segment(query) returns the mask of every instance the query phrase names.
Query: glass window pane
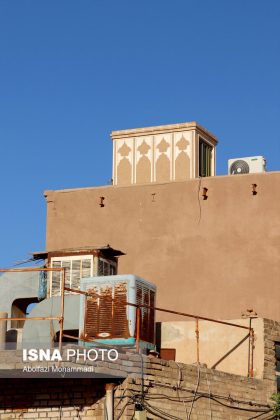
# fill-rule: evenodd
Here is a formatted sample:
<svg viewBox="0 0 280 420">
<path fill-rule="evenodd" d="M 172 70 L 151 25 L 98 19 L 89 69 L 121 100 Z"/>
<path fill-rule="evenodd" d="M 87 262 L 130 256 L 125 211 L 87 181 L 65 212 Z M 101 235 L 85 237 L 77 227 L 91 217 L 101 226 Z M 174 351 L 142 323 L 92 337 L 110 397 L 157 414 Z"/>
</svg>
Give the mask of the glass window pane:
<svg viewBox="0 0 280 420">
<path fill-rule="evenodd" d="M 92 276 L 91 275 L 91 260 L 89 259 L 83 259 L 82 262 L 82 272 L 81 277 L 83 278 Z"/>
<path fill-rule="evenodd" d="M 211 176 L 211 167 L 212 151 L 212 147 L 206 143 L 206 142 L 201 139 L 199 141 L 199 176 L 203 177 L 207 176 Z"/>
<path fill-rule="evenodd" d="M 61 295 L 60 294 L 60 282 L 61 272 L 59 271 L 52 271 L 52 275 L 51 276 L 52 280 L 51 285 L 51 296 Z M 60 268 L 61 266 L 61 261 L 53 261 L 52 263 L 52 267 L 55 268 Z"/>
<path fill-rule="evenodd" d="M 78 290 L 80 286 L 81 270 L 81 260 L 72 260 L 72 264 L 71 279 L 71 287 L 74 288 L 78 288 Z"/>
</svg>

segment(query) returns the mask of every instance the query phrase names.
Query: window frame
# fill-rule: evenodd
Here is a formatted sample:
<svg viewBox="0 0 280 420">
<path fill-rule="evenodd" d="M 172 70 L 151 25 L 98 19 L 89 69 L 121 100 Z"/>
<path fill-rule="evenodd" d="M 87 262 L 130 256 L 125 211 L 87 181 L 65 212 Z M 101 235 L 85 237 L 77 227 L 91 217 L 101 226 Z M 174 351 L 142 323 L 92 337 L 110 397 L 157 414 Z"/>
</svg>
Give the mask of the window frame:
<svg viewBox="0 0 280 420">
<path fill-rule="evenodd" d="M 90 260 L 91 262 L 90 273 L 90 277 L 93 277 L 94 261 L 93 255 L 89 254 L 81 254 L 83 255 L 78 255 L 58 256 L 54 256 L 50 258 L 50 267 L 53 268 L 53 262 L 57 262 L 70 261 L 70 277 L 69 286 L 71 289 L 72 283 L 72 262 L 75 261 L 80 260 L 81 262 L 84 260 Z M 53 295 L 52 290 L 53 292 L 53 271 L 50 271 L 49 293 L 49 297 L 56 296 L 58 295 Z M 61 295 L 61 272 L 56 272 L 59 273 L 60 279 L 59 295 Z M 81 268 L 80 266 L 80 274 L 81 272 L 82 266 Z M 80 281 L 81 279 L 83 277 L 80 277 Z M 70 292 L 66 292 L 64 293 L 68 293 Z"/>
<path fill-rule="evenodd" d="M 199 134 L 198 155 L 198 173 L 199 177 L 207 177 L 212 176 L 213 172 L 213 153 L 214 147 L 211 143 L 201 136 Z M 204 144 L 206 151 L 206 153 L 201 156 L 201 150 Z"/>
<path fill-rule="evenodd" d="M 117 272 L 117 262 L 115 262 L 111 260 L 101 257 L 98 258 L 98 263 L 97 272 L 98 276 L 100 276 L 115 275 Z M 103 274 L 99 274 L 99 266 L 100 262 L 105 263 L 109 265 L 110 265 L 110 274 L 105 275 Z M 111 267 L 115 267 L 114 268 L 115 273 L 113 275 L 111 272 Z"/>
</svg>

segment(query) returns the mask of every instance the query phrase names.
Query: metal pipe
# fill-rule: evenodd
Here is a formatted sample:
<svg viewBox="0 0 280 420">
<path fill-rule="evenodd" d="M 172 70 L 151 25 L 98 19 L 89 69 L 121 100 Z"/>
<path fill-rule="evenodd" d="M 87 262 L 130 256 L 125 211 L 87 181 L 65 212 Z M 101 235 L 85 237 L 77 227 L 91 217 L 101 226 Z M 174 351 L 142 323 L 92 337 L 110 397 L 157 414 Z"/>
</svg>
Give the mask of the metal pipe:
<svg viewBox="0 0 280 420">
<path fill-rule="evenodd" d="M 250 333 L 251 350 L 251 354 L 250 367 L 250 378 L 253 378 L 253 374 L 254 358 L 254 332 L 253 328 L 251 328 Z"/>
<path fill-rule="evenodd" d="M 69 338 L 71 339 L 80 340 L 84 342 L 95 343 L 97 343 L 99 345 L 101 344 L 100 341 L 92 339 L 88 339 L 76 336 L 75 336 L 68 334 L 63 333 L 63 337 Z M 114 346 L 112 345 L 102 343 L 102 347 L 111 348 Z"/>
<path fill-rule="evenodd" d="M 104 420 L 114 420 L 114 389 L 115 385 L 112 383 L 107 383 L 105 386 L 106 393 L 105 402 L 105 407 Z"/>
<path fill-rule="evenodd" d="M 140 351 L 140 328 L 141 308 L 151 309 L 157 311 L 196 319 L 196 331 L 197 353 L 197 363 L 199 363 L 199 320 L 203 320 L 216 323 L 235 327 L 249 330 L 250 334 L 249 364 L 248 367 L 250 366 L 249 373 L 251 379 L 253 376 L 253 365 L 254 335 L 254 331 L 251 327 L 251 323 L 249 327 L 248 327 L 237 324 L 205 317 L 190 314 L 151 306 L 143 304 L 136 304 L 119 302 L 119 304 L 123 304 L 137 308 L 136 313 L 136 348 L 139 353 Z M 96 293 L 83 292 L 77 289 L 65 287 L 65 267 L 55 267 L 41 268 L 27 267 L 29 268 L 11 269 L 0 269 L 0 272 L 27 272 L 50 271 L 62 271 L 61 296 L 61 313 L 59 317 L 38 317 L 22 318 L 4 317 L 0 318 L 0 321 L 15 320 L 58 320 L 60 325 L 59 336 L 59 350 L 62 351 L 63 326 L 64 322 L 64 299 L 65 291 L 81 294 L 92 297 L 102 297 Z M 113 420 L 114 413 L 113 396 L 113 384 L 108 384 L 108 396 L 106 388 L 106 400 L 107 420 Z M 119 300 L 106 297 L 111 301 L 117 303 Z M 103 295 L 103 299 L 107 299 Z M 69 339 L 72 336 L 68 335 Z"/>
<path fill-rule="evenodd" d="M 136 349 L 137 353 L 140 353 L 140 326 L 141 314 L 141 310 L 139 306 L 138 306 L 136 310 Z"/>
<path fill-rule="evenodd" d="M 6 338 L 7 326 L 7 321 L 5 322 L 0 323 L 0 348 L 1 350 L 5 349 Z M 0 316 L 4 318 L 8 317 L 8 313 L 6 312 L 0 312 Z"/>
<path fill-rule="evenodd" d="M 57 320 L 59 321 L 61 319 L 59 315 L 58 317 L 24 317 L 26 318 L 20 317 L 4 317 L 0 318 L 0 321 L 21 321 L 38 320 Z"/>
<path fill-rule="evenodd" d="M 197 359 L 197 363 L 198 365 L 200 361 L 199 358 L 199 320 L 200 319 L 196 318 L 196 326 L 195 330 L 196 336 L 196 345 Z"/>
<path fill-rule="evenodd" d="M 111 298 L 110 296 L 102 296 L 98 293 L 86 292 L 76 289 L 65 287 L 65 290 L 91 297 L 101 298 L 110 300 L 110 301 L 130 306 L 134 307 L 138 307 L 145 308 L 172 314 L 183 316 L 196 319 L 227 325 L 244 329 L 250 330 L 250 327 L 224 321 L 214 319 L 196 315 L 180 312 L 161 308 L 147 305 L 143 304 L 134 304 L 129 302 L 123 303 L 120 300 Z"/>
<path fill-rule="evenodd" d="M 72 339 L 79 340 L 80 338 L 79 337 L 68 334 L 64 334 L 63 332 L 63 337 Z M 83 339 L 82 341 L 84 341 Z"/>
<path fill-rule="evenodd" d="M 149 309 L 152 309 L 163 312 L 193 318 L 198 318 L 196 319 L 227 325 L 237 327 L 250 330 L 250 327 L 243 326 L 238 324 L 228 322 L 200 316 L 165 309 L 142 304 L 143 305 L 138 305 L 127 302 L 125 304 L 136 307 L 138 306 Z M 52 268 L 54 267 L 48 268 L 40 268 L 28 267 L 30 268 L 10 269 L 0 269 L 0 272 L 8 272 L 43 271 L 63 271 L 66 269 L 61 267 Z M 87 296 L 100 297 L 100 295 L 96 293 L 83 292 L 77 289 L 75 289 L 64 287 L 64 290 L 73 292 L 83 294 Z M 114 301 L 114 299 L 107 297 L 112 301 Z"/>
<path fill-rule="evenodd" d="M 65 287 L 65 269 L 64 267 L 62 272 L 61 291 L 61 314 L 59 322 L 60 327 L 59 336 L 59 350 L 61 354 L 62 348 L 63 328 L 64 324 L 64 305 Z"/>
<path fill-rule="evenodd" d="M 249 325 L 250 329 L 249 333 L 248 348 L 248 372 L 247 376 L 250 377 L 250 371 L 251 355 L 251 329 L 252 319 L 250 316 L 249 321 Z"/>
<path fill-rule="evenodd" d="M 41 271 L 60 271 L 64 270 L 64 268 L 58 267 L 52 268 L 54 267 L 43 268 L 31 267 L 27 267 L 29 268 L 13 269 L 0 269 L 0 272 L 24 272 Z"/>
</svg>

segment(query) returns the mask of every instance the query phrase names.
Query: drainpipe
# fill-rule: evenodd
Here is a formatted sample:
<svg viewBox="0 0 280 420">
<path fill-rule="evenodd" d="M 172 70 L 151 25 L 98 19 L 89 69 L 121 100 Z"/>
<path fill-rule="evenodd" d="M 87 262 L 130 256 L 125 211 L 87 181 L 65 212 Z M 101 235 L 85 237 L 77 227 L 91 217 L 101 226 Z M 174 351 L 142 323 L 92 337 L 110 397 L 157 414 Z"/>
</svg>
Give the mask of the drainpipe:
<svg viewBox="0 0 280 420">
<path fill-rule="evenodd" d="M 114 420 L 114 390 L 115 384 L 111 383 L 107 383 L 105 386 L 106 393 L 105 402 L 105 407 L 104 420 Z"/>
<path fill-rule="evenodd" d="M 6 338 L 7 326 L 7 321 L 2 321 L 1 319 L 0 324 L 0 350 L 5 349 Z M 0 312 L 0 318 L 6 318 L 8 317 L 8 313 L 6 312 Z"/>
</svg>

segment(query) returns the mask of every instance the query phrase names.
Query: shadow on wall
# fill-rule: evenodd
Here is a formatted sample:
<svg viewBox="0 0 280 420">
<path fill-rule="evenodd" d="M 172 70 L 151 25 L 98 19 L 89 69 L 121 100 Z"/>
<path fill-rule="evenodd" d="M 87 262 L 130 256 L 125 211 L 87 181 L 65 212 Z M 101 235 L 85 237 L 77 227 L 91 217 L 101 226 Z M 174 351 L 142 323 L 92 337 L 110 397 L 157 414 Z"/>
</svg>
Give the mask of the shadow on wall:
<svg viewBox="0 0 280 420">
<path fill-rule="evenodd" d="M 13 410 L 17 415 L 33 410 L 40 409 L 40 413 L 45 413 L 44 417 L 48 417 L 47 413 L 51 411 L 53 417 L 56 413 L 56 418 L 61 418 L 60 416 L 64 415 L 66 407 L 72 412 L 73 418 L 80 418 L 80 415 L 85 415 L 91 407 L 94 404 L 105 395 L 105 381 L 97 379 L 69 380 L 69 378 L 65 379 L 58 378 L 54 379 L 40 379 L 36 378 L 26 379 L 16 379 L 0 379 L 0 414 L 6 410 Z"/>
</svg>

